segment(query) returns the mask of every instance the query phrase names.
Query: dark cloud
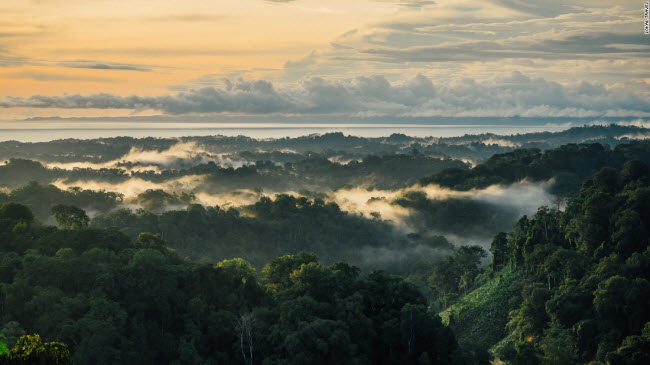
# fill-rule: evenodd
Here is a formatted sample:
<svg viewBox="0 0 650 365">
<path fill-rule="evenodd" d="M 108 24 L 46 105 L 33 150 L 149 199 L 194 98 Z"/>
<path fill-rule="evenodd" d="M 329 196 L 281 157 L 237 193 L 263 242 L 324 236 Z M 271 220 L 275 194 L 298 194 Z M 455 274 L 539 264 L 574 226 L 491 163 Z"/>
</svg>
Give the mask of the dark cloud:
<svg viewBox="0 0 650 365">
<path fill-rule="evenodd" d="M 554 17 L 571 11 L 571 6 L 566 4 L 545 2 L 543 3 L 537 3 L 528 1 L 516 0 L 492 0 L 492 2 L 502 6 L 508 8 L 521 12 L 537 16 L 550 17 Z"/>
<path fill-rule="evenodd" d="M 152 70 L 149 67 L 141 65 L 126 64 L 118 63 L 108 63 L 93 61 L 71 61 L 69 62 L 64 62 L 59 64 L 60 66 L 70 68 L 96 69 L 99 70 L 113 70 L 134 71 L 148 72 Z"/>
<path fill-rule="evenodd" d="M 420 75 L 400 83 L 390 82 L 382 76 L 358 77 L 354 79 L 333 81 L 320 78 L 309 78 L 292 87 L 276 88 L 271 82 L 263 80 L 249 81 L 240 79 L 226 82 L 222 87 L 208 87 L 166 96 L 146 97 L 133 95 L 126 97 L 110 94 L 48 96 L 36 95 L 28 98 L 8 97 L 0 100 L 0 107 L 129 109 L 136 110 L 155 109 L 171 115 L 198 113 L 227 113 L 257 115 L 309 115 L 423 117 L 571 117 L 650 116 L 650 100 L 642 93 L 636 93 L 627 89 L 612 89 L 597 83 L 583 82 L 569 87 L 541 78 L 532 78 L 514 71 L 511 75 L 479 82 L 473 79 L 456 80 L 445 84 L 436 85 L 427 77 Z"/>
<path fill-rule="evenodd" d="M 363 54 L 372 55 L 374 60 L 388 62 L 441 62 L 464 61 L 485 61 L 501 59 L 521 58 L 554 60 L 559 59 L 600 59 L 628 57 L 650 57 L 647 47 L 648 43 L 642 34 L 593 33 L 568 36 L 562 39 L 500 40 L 490 40 L 470 41 L 430 46 L 420 46 L 405 48 L 367 48 L 359 51 Z"/>
<path fill-rule="evenodd" d="M 114 82 L 114 80 L 109 78 L 82 76 L 70 75 L 55 73 L 46 72 L 26 71 L 19 72 L 2 74 L 4 78 L 13 79 L 30 79 L 40 81 L 70 81 L 91 82 L 95 82 L 99 81 L 104 82 Z"/>
<path fill-rule="evenodd" d="M 419 9 L 436 4 L 435 1 L 419 0 L 411 0 L 413 1 L 408 1 L 400 2 L 399 4 L 400 6 L 412 9 Z"/>
<path fill-rule="evenodd" d="M 426 0 L 375 0 L 376 2 L 391 3 L 395 4 L 401 7 L 411 10 L 420 10 L 426 7 L 431 6 L 436 4 L 436 1 Z"/>
<path fill-rule="evenodd" d="M 27 63 L 27 59 L 20 57 L 16 57 L 12 55 L 7 52 L 1 47 L 0 48 L 0 67 L 12 67 L 22 65 L 26 63 Z"/>
</svg>

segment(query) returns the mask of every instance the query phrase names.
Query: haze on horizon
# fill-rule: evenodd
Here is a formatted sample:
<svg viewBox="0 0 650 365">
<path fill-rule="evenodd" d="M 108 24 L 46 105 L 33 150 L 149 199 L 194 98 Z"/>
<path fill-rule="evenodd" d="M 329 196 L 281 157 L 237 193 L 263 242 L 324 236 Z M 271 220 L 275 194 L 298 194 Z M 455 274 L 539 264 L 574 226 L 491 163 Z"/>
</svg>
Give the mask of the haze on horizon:
<svg viewBox="0 0 650 365">
<path fill-rule="evenodd" d="M 0 38 L 0 120 L 61 116 L 65 117 L 170 116 L 248 117 L 252 119 L 326 117 L 332 120 L 397 118 L 474 117 L 505 118 L 513 117 L 644 118 L 650 117 L 650 36 L 644 35 L 642 1 L 550 1 L 537 5 L 515 0 L 460 1 L 444 0 L 327 0 L 238 0 L 204 1 L 142 0 L 124 1 L 92 0 L 14 0 L 1 3 Z"/>
</svg>

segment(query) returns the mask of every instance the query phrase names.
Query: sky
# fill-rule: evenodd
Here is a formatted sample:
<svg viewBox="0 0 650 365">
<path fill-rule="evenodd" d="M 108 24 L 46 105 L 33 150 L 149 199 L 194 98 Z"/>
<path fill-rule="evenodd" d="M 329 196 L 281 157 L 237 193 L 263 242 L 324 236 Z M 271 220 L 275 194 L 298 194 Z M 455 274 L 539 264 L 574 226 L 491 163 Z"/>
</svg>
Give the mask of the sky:
<svg viewBox="0 0 650 365">
<path fill-rule="evenodd" d="M 382 120 L 418 118 L 555 118 L 650 117 L 650 36 L 643 34 L 643 1 L 501 0 L 158 0 L 2 0 L 0 8 L 0 116 L 3 120 L 39 117 L 92 117 L 201 116 L 215 119 L 234 117 L 255 120 L 326 118 L 330 120 Z"/>
</svg>

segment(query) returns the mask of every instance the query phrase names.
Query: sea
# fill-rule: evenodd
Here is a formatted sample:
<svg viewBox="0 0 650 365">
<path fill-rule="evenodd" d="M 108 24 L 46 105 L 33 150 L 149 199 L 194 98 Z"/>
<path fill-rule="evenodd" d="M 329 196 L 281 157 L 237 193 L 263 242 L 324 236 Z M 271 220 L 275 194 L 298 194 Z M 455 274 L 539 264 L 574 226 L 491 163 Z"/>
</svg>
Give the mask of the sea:
<svg viewBox="0 0 650 365">
<path fill-rule="evenodd" d="M 387 124 L 335 124 L 313 123 L 178 123 L 117 123 L 113 122 L 73 123 L 29 123 L 29 128 L 22 123 L 0 123 L 0 141 L 42 142 L 65 139 L 93 139 L 125 136 L 139 138 L 149 137 L 168 138 L 195 136 L 246 136 L 258 139 L 293 137 L 340 132 L 346 135 L 365 137 L 382 137 L 397 133 L 415 137 L 449 137 L 490 133 L 501 135 L 521 134 L 546 131 L 553 132 L 565 130 L 574 125 L 568 123 L 558 124 L 524 125 L 508 124 Z"/>
</svg>

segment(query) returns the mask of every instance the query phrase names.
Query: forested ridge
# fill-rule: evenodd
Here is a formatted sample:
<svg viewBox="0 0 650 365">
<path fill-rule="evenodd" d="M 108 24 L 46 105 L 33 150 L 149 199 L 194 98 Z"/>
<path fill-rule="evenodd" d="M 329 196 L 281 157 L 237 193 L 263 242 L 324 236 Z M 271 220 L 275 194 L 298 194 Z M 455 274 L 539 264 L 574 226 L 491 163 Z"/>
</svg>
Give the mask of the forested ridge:
<svg viewBox="0 0 650 365">
<path fill-rule="evenodd" d="M 0 354 L 0 363 L 20 363 L 31 356 L 66 363 L 283 364 L 615 364 L 648 364 L 650 358 L 650 142 L 631 142 L 611 148 L 597 144 L 572 144 L 546 150 L 518 149 L 492 157 L 473 168 L 448 169 L 421 179 L 422 185 L 437 184 L 447 187 L 452 197 L 433 199 L 417 187 L 397 193 L 392 200 L 371 196 L 389 206 L 410 211 L 417 223 L 404 228 L 378 214 L 352 214 L 320 194 L 263 196 L 261 190 L 253 203 L 237 207 L 196 205 L 193 194 L 150 189 L 137 197 L 139 209 L 129 209 L 120 193 L 73 188 L 66 190 L 34 182 L 0 194 Z M 485 234 L 489 228 L 501 230 L 514 212 L 496 208 L 488 201 L 460 197 L 486 187 L 516 185 L 522 180 L 541 182 L 558 201 L 516 219 L 512 227 L 494 235 L 489 246 L 463 244 L 455 246 L 443 235 Z M 399 158 L 427 163 L 417 152 Z M 377 159 L 380 165 L 392 159 Z"/>
<path fill-rule="evenodd" d="M 47 162 L 62 162 L 85 161 L 96 163 L 105 162 L 117 159 L 127 154 L 134 148 L 147 151 L 165 151 L 179 142 L 188 143 L 197 143 L 214 153 L 225 154 L 233 161 L 247 161 L 268 160 L 281 163 L 298 161 L 308 156 L 337 157 L 347 160 L 360 159 L 368 155 L 390 155 L 407 153 L 415 147 L 425 155 L 438 156 L 448 156 L 455 159 L 470 159 L 479 162 L 495 154 L 511 151 L 517 148 L 537 148 L 545 150 L 567 144 L 592 142 L 614 146 L 634 140 L 634 135 L 642 135 L 648 133 L 648 128 L 630 125 L 609 124 L 611 125 L 586 125 L 555 132 L 539 132 L 508 135 L 500 135 L 489 133 L 449 137 L 415 137 L 397 133 L 386 137 L 367 138 L 348 135 L 339 132 L 312 135 L 293 138 L 257 139 L 245 136 L 213 136 L 170 138 L 143 138 L 121 137 L 85 140 L 67 139 L 44 142 L 26 143 L 15 141 L 0 141 L 0 159 L 11 158 L 37 160 Z"/>
<path fill-rule="evenodd" d="M 279 257 L 267 263 L 259 273 L 247 262 L 240 259 L 226 260 L 215 265 L 187 262 L 169 249 L 158 235 L 143 232 L 134 241 L 118 231 L 70 226 L 65 230 L 36 223 L 27 207 L 14 203 L 0 205 L 0 250 L 2 329 L 8 343 L 13 343 L 22 332 L 37 332 L 46 339 L 55 339 L 69 345 L 76 363 L 138 363 L 149 364 L 172 363 L 250 363 L 342 364 L 451 363 L 460 356 L 453 334 L 443 325 L 437 315 L 427 310 L 426 299 L 416 288 L 399 277 L 376 271 L 362 277 L 359 269 L 343 263 L 321 266 L 314 255 L 306 253 Z"/>
<path fill-rule="evenodd" d="M 525 179 L 533 181 L 541 181 L 555 178 L 554 193 L 563 194 L 575 192 L 580 188 L 581 183 L 603 167 L 609 167 L 620 169 L 625 162 L 632 160 L 638 160 L 650 165 L 650 144 L 646 140 L 617 145 L 612 150 L 609 146 L 595 143 L 569 144 L 543 151 L 537 148 L 523 148 L 500 154 L 495 154 L 482 163 L 471 169 L 460 169 L 452 168 L 419 180 L 424 185 L 433 183 L 459 190 L 468 190 L 474 188 L 481 188 L 496 184 L 506 184 L 515 182 Z"/>
<path fill-rule="evenodd" d="M 380 188 L 394 188 L 407 186 L 416 182 L 422 175 L 436 173 L 448 168 L 467 168 L 466 164 L 458 160 L 421 155 L 416 149 L 408 153 L 382 156 L 370 155 L 342 164 L 317 155 L 301 158 L 295 162 L 275 163 L 270 160 L 257 160 L 237 167 L 220 165 L 213 161 L 196 160 L 187 165 L 168 167 L 156 172 L 159 167 L 152 165 L 141 170 L 128 172 L 121 167 L 132 168 L 138 164 L 126 163 L 116 167 L 76 167 L 72 169 L 64 169 L 56 167 L 47 168 L 40 161 L 10 158 L 5 165 L 0 165 L 0 184 L 15 187 L 31 182 L 48 183 L 61 180 L 72 183 L 93 180 L 116 184 L 133 179 L 139 179 L 158 183 L 181 178 L 203 176 L 207 178 L 205 189 L 209 191 L 263 187 L 276 190 L 287 190 L 297 187 L 302 188 L 335 189 L 343 187 L 363 184 Z"/>
<path fill-rule="evenodd" d="M 620 171 L 609 168 L 602 169 L 583 184 L 577 197 L 571 199 L 563 212 L 542 207 L 533 217 L 522 217 L 509 232 L 496 235 L 491 245 L 491 265 L 478 275 L 483 284 L 443 312 L 443 318 L 458 334 L 461 345 L 474 350 L 486 359 L 491 356 L 511 364 L 646 364 L 650 362 L 650 261 L 649 231 L 650 227 L 650 171 L 644 162 L 628 161 Z"/>
</svg>

